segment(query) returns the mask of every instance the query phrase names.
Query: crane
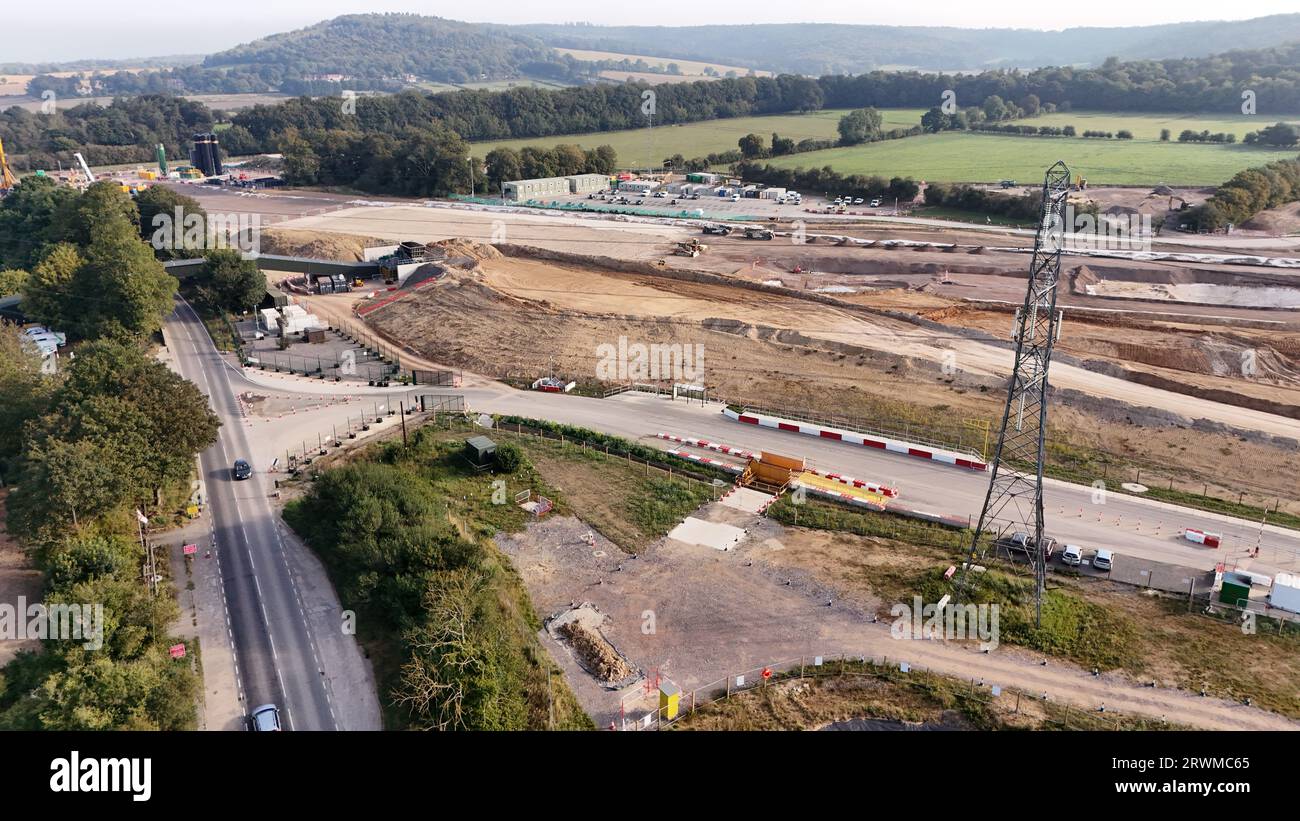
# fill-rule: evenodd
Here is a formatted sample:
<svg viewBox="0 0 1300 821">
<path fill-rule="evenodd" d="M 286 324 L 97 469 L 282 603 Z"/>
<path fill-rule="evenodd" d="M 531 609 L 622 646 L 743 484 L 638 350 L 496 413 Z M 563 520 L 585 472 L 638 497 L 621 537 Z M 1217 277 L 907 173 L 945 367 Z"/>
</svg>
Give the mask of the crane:
<svg viewBox="0 0 1300 821">
<path fill-rule="evenodd" d="M 74 156 L 79 161 L 82 171 L 86 177 L 88 185 L 96 182 L 96 178 L 86 161 L 81 153 L 75 153 Z"/>
<path fill-rule="evenodd" d="M 7 162 L 2 140 L 0 140 L 0 196 L 6 195 L 17 185 L 17 180 L 15 176 L 12 172 Z"/>
</svg>

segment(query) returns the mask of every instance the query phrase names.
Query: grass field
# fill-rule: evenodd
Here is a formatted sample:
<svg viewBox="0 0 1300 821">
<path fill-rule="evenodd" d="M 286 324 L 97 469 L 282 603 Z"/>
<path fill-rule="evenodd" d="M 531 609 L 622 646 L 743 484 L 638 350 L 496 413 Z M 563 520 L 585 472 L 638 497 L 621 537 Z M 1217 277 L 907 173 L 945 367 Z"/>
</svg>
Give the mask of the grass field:
<svg viewBox="0 0 1300 821">
<path fill-rule="evenodd" d="M 1001 179 L 1036 180 L 1055 161 L 1062 160 L 1091 184 L 1144 185 L 1213 185 L 1223 182 L 1242 169 L 1296 156 L 1297 150 L 1267 150 L 1238 145 L 1222 145 L 1163 143 L 1152 139 L 1123 141 L 1074 138 L 1045 138 L 951 132 L 787 156 L 771 160 L 773 165 L 786 168 L 813 168 L 829 165 L 841 173 L 912 177 L 918 180 L 950 182 L 993 182 Z M 1075 115 L 1073 120 L 1080 129 L 1082 121 Z"/>
<path fill-rule="evenodd" d="M 559 144 L 577 144 L 587 149 L 608 143 L 616 150 L 620 166 L 643 167 L 660 164 L 664 158 L 679 153 L 688 158 L 699 157 L 737 148 L 737 140 L 750 133 L 758 133 L 768 140 L 773 132 L 798 140 L 810 138 L 828 139 L 837 137 L 837 124 L 845 110 L 826 110 L 806 114 L 745 117 L 618 131 L 474 143 L 474 153 L 483 155 L 500 145 L 518 149 L 528 145 L 549 147 Z M 882 111 L 884 129 L 903 128 L 918 124 L 922 109 L 888 109 Z"/>
<path fill-rule="evenodd" d="M 1125 130 L 1132 132 L 1135 140 L 1158 141 L 1161 129 L 1168 129 L 1171 133 L 1170 141 L 1176 141 L 1180 132 L 1189 129 L 1199 132 L 1205 130 L 1215 133 L 1232 133 L 1240 142 L 1248 132 L 1255 131 L 1277 122 L 1296 122 L 1297 115 L 1224 115 L 1216 113 L 1148 115 L 1116 112 L 1073 112 L 1046 114 L 1013 122 L 1016 124 L 1043 126 L 1058 126 L 1073 125 L 1078 131 L 1095 130 L 1114 132 Z"/>
</svg>

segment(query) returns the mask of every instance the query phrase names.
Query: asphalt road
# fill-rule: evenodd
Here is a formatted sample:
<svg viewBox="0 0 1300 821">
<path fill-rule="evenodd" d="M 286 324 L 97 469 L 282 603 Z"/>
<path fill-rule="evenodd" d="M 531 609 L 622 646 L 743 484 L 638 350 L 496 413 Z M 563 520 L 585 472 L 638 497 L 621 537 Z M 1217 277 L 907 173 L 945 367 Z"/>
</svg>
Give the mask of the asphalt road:
<svg viewBox="0 0 1300 821">
<path fill-rule="evenodd" d="M 605 400 L 518 390 L 468 375 L 463 389 L 427 391 L 463 396 L 472 411 L 511 414 L 581 426 L 665 449 L 672 444 L 655 437 L 661 432 L 808 459 L 811 466 L 899 488 L 898 507 L 961 518 L 978 516 L 988 485 L 988 474 L 847 443 L 739 423 L 724 416 L 715 402 L 706 406 L 642 393 L 625 393 Z M 1268 574 L 1300 571 L 1300 533 L 1293 531 L 1116 492 L 1118 483 L 1111 478 L 1105 491 L 1050 479 L 1045 480 L 1044 497 L 1048 533 L 1060 542 L 1081 545 L 1087 557 L 1097 548 L 1112 548 L 1120 558 L 1146 559 L 1208 570 L 1223 561 Z M 336 385 L 250 371 L 230 378 L 256 391 L 276 390 L 371 395 L 385 392 L 360 386 Z M 319 425 L 328 435 L 330 424 L 358 411 L 345 407 L 299 421 L 310 436 Z M 1224 541 L 1219 549 L 1206 548 L 1180 538 L 1184 527 L 1222 534 Z M 393 388 L 385 393 L 392 398 L 419 391 Z M 1261 549 L 1257 560 L 1245 555 L 1258 544 Z"/>
<path fill-rule="evenodd" d="M 255 472 L 250 479 L 235 482 L 230 472 L 235 458 L 249 458 L 249 449 L 228 367 L 212 343 L 202 323 L 188 305 L 180 304 L 168 323 L 168 338 L 182 374 L 204 392 L 222 423 L 217 442 L 199 457 L 208 496 L 208 512 L 212 517 L 243 703 L 246 709 L 272 702 L 280 708 L 283 727 L 292 730 L 336 730 L 338 726 L 316 647 L 288 561 L 263 474 Z"/>
</svg>

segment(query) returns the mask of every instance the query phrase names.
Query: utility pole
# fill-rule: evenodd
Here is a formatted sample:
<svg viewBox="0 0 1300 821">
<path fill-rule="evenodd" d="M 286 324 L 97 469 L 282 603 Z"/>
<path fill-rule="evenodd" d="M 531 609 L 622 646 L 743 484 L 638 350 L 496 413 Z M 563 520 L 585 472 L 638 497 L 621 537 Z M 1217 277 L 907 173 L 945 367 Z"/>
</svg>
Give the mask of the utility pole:
<svg viewBox="0 0 1300 821">
<path fill-rule="evenodd" d="M 986 555 L 985 528 L 1021 524 L 1032 538 L 1025 547 L 1030 551 L 1035 570 L 1036 625 L 1041 626 L 1041 611 L 1045 580 L 1043 480 L 1048 393 L 1048 369 L 1060 322 L 1056 301 L 1064 233 L 1063 215 L 1070 188 L 1071 174 L 1063 162 L 1057 162 L 1046 172 L 1042 188 L 1042 203 L 1025 299 L 1016 316 L 1014 366 L 990 473 L 989 486 L 967 559 L 956 582 L 954 599 L 959 604 L 967 593 L 967 581 L 970 567 Z"/>
<path fill-rule="evenodd" d="M 404 401 L 399 400 L 401 423 L 404 449 L 408 449 L 409 445 L 407 436 L 406 415 Z"/>
</svg>

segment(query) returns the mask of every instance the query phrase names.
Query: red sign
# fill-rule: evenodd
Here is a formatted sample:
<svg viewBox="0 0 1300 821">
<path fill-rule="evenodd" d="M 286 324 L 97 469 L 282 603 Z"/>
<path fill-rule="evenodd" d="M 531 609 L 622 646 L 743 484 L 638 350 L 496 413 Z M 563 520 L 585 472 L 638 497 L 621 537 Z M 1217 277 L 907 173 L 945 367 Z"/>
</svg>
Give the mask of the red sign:
<svg viewBox="0 0 1300 821">
<path fill-rule="evenodd" d="M 762 675 L 763 679 L 770 679 L 772 675 L 772 672 L 770 668 L 763 668 Z"/>
<path fill-rule="evenodd" d="M 186 653 L 185 643 L 173 645 L 169 648 L 170 658 L 177 659 L 185 657 Z"/>
<path fill-rule="evenodd" d="M 197 551 L 197 544 L 188 544 L 183 546 L 183 555 L 194 555 Z"/>
</svg>

